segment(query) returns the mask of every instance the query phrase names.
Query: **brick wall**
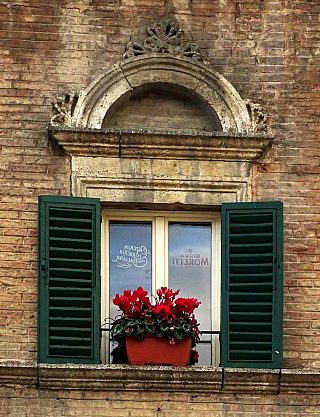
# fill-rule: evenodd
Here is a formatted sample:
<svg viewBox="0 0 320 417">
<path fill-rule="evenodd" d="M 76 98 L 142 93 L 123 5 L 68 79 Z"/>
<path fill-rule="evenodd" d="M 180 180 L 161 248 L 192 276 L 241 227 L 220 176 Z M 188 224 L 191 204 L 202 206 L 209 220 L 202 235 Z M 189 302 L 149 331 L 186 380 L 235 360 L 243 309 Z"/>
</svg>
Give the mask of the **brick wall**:
<svg viewBox="0 0 320 417">
<path fill-rule="evenodd" d="M 177 393 L 145 393 L 104 391 L 62 391 L 54 390 L 42 392 L 32 390 L 5 388 L 2 392 L 3 398 L 7 398 L 5 404 L 0 405 L 0 411 L 2 415 L 13 417 L 48 416 L 52 417 L 71 416 L 139 417 L 170 417 L 174 416 L 185 417 L 259 417 L 263 416 L 278 417 L 286 417 L 319 416 L 320 403 L 318 395 L 297 396 L 289 401 L 287 396 L 272 396 L 241 394 L 236 396 L 229 394 L 190 395 Z"/>
<path fill-rule="evenodd" d="M 171 13 L 184 29 L 184 39 L 197 41 L 206 63 L 224 75 L 238 90 L 242 96 L 262 103 L 275 137 L 268 162 L 256 165 L 254 172 L 254 195 L 256 200 L 283 200 L 285 209 L 285 340 L 285 367 L 316 368 L 320 365 L 319 331 L 320 325 L 320 260 L 319 237 L 320 204 L 319 194 L 320 154 L 319 139 L 320 105 L 319 0 L 63 0 L 49 3 L 41 0 L 0 1 L 0 192 L 1 196 L 0 231 L 0 359 L 36 361 L 37 275 L 37 196 L 41 194 L 57 194 L 66 195 L 70 193 L 70 168 L 68 158 L 57 154 L 48 145 L 46 128 L 52 114 L 51 100 L 65 90 L 83 88 L 100 72 L 118 61 L 129 38 L 137 39 L 142 36 L 149 21 Z M 21 395 L 11 394 L 7 415 L 16 415 L 27 397 L 38 409 L 51 407 L 52 415 L 82 414 L 69 398 L 42 397 L 31 391 Z M 169 415 L 166 407 L 160 413 L 150 399 L 140 399 L 136 410 L 120 411 L 116 399 L 111 414 L 105 394 L 97 394 L 99 407 L 95 415 Z M 225 410 L 227 399 L 215 404 L 214 414 L 204 399 L 195 405 L 190 401 L 188 416 L 197 411 L 201 415 L 237 415 L 237 399 Z M 303 405 L 305 400 L 285 409 L 293 415 L 318 415 L 313 405 Z M 260 402 L 274 415 L 280 416 L 283 409 L 270 399 L 269 403 Z M 245 399 L 246 415 L 255 415 L 253 400 Z M 77 407 L 85 407 L 91 399 L 83 399 L 83 393 L 74 393 L 79 400 Z M 64 414 L 59 414 L 59 401 L 68 404 Z"/>
</svg>

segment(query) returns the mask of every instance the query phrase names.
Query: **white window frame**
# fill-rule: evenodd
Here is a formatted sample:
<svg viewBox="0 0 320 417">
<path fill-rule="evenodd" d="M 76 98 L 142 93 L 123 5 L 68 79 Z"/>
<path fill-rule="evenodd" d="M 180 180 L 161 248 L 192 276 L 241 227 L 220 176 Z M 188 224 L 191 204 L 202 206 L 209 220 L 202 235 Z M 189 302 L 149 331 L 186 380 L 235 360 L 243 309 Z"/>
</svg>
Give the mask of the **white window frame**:
<svg viewBox="0 0 320 417">
<path fill-rule="evenodd" d="M 109 257 L 102 254 L 109 254 L 109 221 L 146 221 L 152 223 L 152 294 L 158 288 L 162 286 L 168 286 L 168 226 L 169 222 L 204 222 L 211 223 L 212 229 L 212 267 L 211 274 L 212 278 L 211 282 L 212 306 L 212 330 L 220 330 L 221 277 L 221 220 L 220 212 L 212 212 L 179 211 L 127 210 L 112 210 L 102 209 L 101 249 L 101 323 L 104 323 L 109 314 Z M 101 360 L 104 364 L 109 363 L 109 332 L 102 332 L 101 345 Z M 218 335 L 212 335 L 212 366 L 219 366 L 220 358 L 220 347 Z"/>
</svg>

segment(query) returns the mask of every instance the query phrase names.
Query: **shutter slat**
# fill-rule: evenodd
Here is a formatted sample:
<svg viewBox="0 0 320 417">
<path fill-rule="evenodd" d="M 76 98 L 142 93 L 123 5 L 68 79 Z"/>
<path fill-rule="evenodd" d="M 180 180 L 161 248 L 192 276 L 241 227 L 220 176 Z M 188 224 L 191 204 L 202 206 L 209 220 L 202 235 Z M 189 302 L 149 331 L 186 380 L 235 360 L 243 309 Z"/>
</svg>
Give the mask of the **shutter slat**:
<svg viewBox="0 0 320 417">
<path fill-rule="evenodd" d="M 282 288 L 280 284 L 282 275 L 281 265 L 276 261 L 282 258 L 282 239 L 279 235 L 282 231 L 282 203 L 246 203 L 224 204 L 222 208 L 222 344 L 222 366 L 230 366 L 261 367 L 272 368 L 281 366 L 282 358 Z"/>
<path fill-rule="evenodd" d="M 99 257 L 100 241 L 100 205 L 99 200 L 67 197 L 54 197 L 46 196 L 39 199 L 40 207 L 39 230 L 39 246 L 41 246 L 41 260 L 39 270 L 40 284 L 42 296 L 39 317 L 42 336 L 39 341 L 39 358 L 40 362 L 64 363 L 68 362 L 81 363 L 99 363 L 100 288 L 100 281 L 99 276 L 100 270 Z"/>
<path fill-rule="evenodd" d="M 233 293 L 246 291 L 247 293 L 250 292 L 250 293 L 255 290 L 253 289 L 252 288 L 252 283 L 251 282 L 247 283 L 234 283 L 230 284 L 230 289 L 231 289 Z M 255 285 L 256 288 L 259 289 L 264 292 L 272 291 L 272 284 L 269 283 L 271 282 L 256 282 Z"/>
<path fill-rule="evenodd" d="M 81 249 L 81 248 L 91 250 L 92 239 L 82 239 L 78 237 L 75 239 L 70 237 L 66 238 L 54 237 L 50 237 L 49 240 L 49 246 L 53 248 L 58 248 L 62 249 L 67 248 L 72 250 Z"/>
<path fill-rule="evenodd" d="M 92 264 L 91 260 L 78 258 L 79 259 L 61 258 L 56 258 L 52 257 L 51 259 L 50 257 L 50 267 L 52 266 L 53 270 L 55 268 L 61 269 L 66 265 L 70 265 L 70 269 L 81 269 L 86 269 L 91 270 L 91 268 L 89 268 Z"/>
<path fill-rule="evenodd" d="M 66 328 L 71 328 L 76 327 L 80 329 L 90 329 L 91 332 L 91 317 L 88 318 L 84 317 L 79 318 L 75 317 L 51 317 L 49 323 L 49 327 L 52 328 L 60 328 L 64 330 Z"/>
<path fill-rule="evenodd" d="M 270 351 L 271 347 L 272 349 L 272 344 L 267 342 L 260 342 L 262 341 L 256 342 L 244 342 L 238 341 L 240 342 L 233 342 L 229 345 L 231 345 L 231 350 L 236 351 L 234 350 L 239 350 L 239 351 L 243 350 L 247 351 L 248 350 L 256 350 L 254 351 L 265 350 Z"/>
<path fill-rule="evenodd" d="M 92 282 L 90 279 L 76 279 L 70 278 L 68 281 L 68 287 L 64 287 L 66 288 L 73 289 L 78 288 L 78 289 L 90 287 Z M 51 288 L 58 288 L 65 283 L 65 279 L 63 278 L 50 278 L 50 284 Z"/>
<path fill-rule="evenodd" d="M 68 344 L 66 345 L 73 344 L 78 344 L 83 341 L 84 342 L 88 345 L 91 346 L 91 338 L 77 337 L 70 337 L 58 335 L 59 336 L 50 336 L 49 339 L 53 341 L 51 342 L 54 343 L 56 341 L 60 342 L 60 344 Z"/>
<path fill-rule="evenodd" d="M 247 332 L 244 331 L 240 333 L 230 331 L 230 343 L 237 341 L 242 341 L 245 343 L 255 342 L 258 343 L 268 341 L 266 342 L 271 342 L 272 340 L 272 333 L 270 332 L 256 333 L 258 332 L 251 332 L 247 331 Z"/>
<path fill-rule="evenodd" d="M 65 232 L 69 232 L 74 234 L 83 232 L 88 234 L 90 237 L 92 230 L 88 228 L 82 228 L 76 227 L 72 228 L 70 227 L 66 227 L 60 226 L 62 227 L 57 227 L 51 226 L 50 228 L 49 226 L 49 231 L 56 232 L 54 231 Z"/>
<path fill-rule="evenodd" d="M 63 332 L 67 332 L 67 334 L 72 333 L 81 333 L 81 334 L 90 332 L 90 329 L 88 328 L 69 327 L 58 327 L 50 326 L 50 331 L 51 329 L 52 334 L 54 334 L 54 332 L 62 333 Z"/>
</svg>

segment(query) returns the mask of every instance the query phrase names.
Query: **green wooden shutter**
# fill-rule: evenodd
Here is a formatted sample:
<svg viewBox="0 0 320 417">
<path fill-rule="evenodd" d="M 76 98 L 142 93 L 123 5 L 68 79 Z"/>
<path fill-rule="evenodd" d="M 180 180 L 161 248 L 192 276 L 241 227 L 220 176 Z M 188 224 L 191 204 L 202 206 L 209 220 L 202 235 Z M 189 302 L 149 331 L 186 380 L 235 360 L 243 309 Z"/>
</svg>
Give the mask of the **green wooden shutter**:
<svg viewBox="0 0 320 417">
<path fill-rule="evenodd" d="M 100 199 L 48 196 L 40 196 L 39 201 L 39 251 L 38 350 L 38 362 L 53 363 L 99 363 L 99 348 L 100 340 L 99 335 L 100 317 Z"/>
<path fill-rule="evenodd" d="M 283 270 L 283 207 L 281 202 L 265 202 L 261 203 L 230 203 L 222 205 L 222 292 L 221 343 L 221 365 L 225 367 L 275 368 L 282 368 L 283 335 L 282 330 L 283 302 L 282 278 Z"/>
</svg>

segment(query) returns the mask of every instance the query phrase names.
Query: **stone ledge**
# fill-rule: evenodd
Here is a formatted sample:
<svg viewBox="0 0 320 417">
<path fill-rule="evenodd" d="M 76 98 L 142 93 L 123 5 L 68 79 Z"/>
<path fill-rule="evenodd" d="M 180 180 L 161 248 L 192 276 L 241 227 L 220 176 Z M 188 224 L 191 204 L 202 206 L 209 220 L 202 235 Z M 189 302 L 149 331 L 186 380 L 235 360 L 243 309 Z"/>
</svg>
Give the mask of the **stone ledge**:
<svg viewBox="0 0 320 417">
<path fill-rule="evenodd" d="M 63 365 L 30 363 L 10 361 L 0 361 L 0 386 L 6 386 L 18 388 L 25 387 L 44 389 L 71 389 L 131 391 L 151 391 L 198 392 L 207 393 L 211 392 L 232 393 L 243 393 L 273 395 L 282 394 L 305 394 L 314 395 L 320 393 L 320 370 L 309 370 L 287 369 L 279 370 L 261 369 L 197 367 L 186 367 L 146 366 L 140 367 L 125 365 L 87 365 L 67 364 Z"/>
<path fill-rule="evenodd" d="M 37 385 L 38 373 L 38 367 L 36 363 L 30 363 L 10 361 L 0 361 L 0 386 L 13 386 L 17 387 L 22 386 L 29 386 L 34 387 Z"/>
<path fill-rule="evenodd" d="M 320 394 L 320 370 L 306 370 L 286 369 L 281 370 L 281 379 L 280 381 L 281 393 L 290 394 Z"/>
<path fill-rule="evenodd" d="M 278 394 L 279 390 L 280 374 L 280 369 L 256 369 L 234 368 L 224 368 L 223 388 L 223 392 L 234 393 L 234 392 L 241 393 L 253 393 L 274 394 L 272 395 Z"/>
<path fill-rule="evenodd" d="M 80 389 L 103 390 L 135 390 L 189 392 L 217 392 L 221 389 L 222 383 L 222 368 L 204 368 L 196 367 L 188 368 L 156 366 L 140 366 L 138 367 L 126 365 L 59 365 L 39 364 L 39 389 Z"/>
<path fill-rule="evenodd" d="M 133 129 L 92 129 L 49 126 L 48 130 L 50 139 L 59 144 L 69 156 L 100 156 L 130 158 L 186 159 L 207 160 L 252 161 L 259 160 L 272 144 L 272 135 L 263 133 L 247 134 L 232 132 L 168 131 Z"/>
</svg>

